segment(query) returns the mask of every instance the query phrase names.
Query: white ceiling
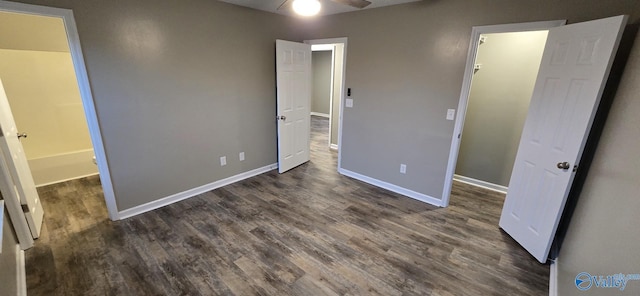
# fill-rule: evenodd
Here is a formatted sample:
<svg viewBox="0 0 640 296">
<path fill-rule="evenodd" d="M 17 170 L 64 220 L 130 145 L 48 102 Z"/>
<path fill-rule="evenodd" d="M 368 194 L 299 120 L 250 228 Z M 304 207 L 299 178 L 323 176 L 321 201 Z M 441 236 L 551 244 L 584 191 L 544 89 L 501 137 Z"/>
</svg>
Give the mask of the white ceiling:
<svg viewBox="0 0 640 296">
<path fill-rule="evenodd" d="M 289 0 L 287 4 L 283 6 L 280 10 L 276 9 L 286 0 L 218 0 L 220 1 L 251 8 L 280 14 L 293 16 L 295 15 L 291 9 L 290 3 L 294 0 Z M 320 0 L 322 7 L 319 15 L 328 15 L 356 11 L 361 9 L 351 7 L 346 5 L 334 2 L 330 0 Z M 363 9 L 368 9 L 394 5 L 420 1 L 422 0 L 367 0 L 373 3 Z"/>
</svg>

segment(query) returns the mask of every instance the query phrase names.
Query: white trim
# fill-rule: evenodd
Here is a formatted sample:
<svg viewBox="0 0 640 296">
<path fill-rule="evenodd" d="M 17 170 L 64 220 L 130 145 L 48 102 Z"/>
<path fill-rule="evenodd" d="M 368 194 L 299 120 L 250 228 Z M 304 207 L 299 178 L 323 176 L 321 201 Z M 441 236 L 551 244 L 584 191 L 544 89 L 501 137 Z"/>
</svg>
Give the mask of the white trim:
<svg viewBox="0 0 640 296">
<path fill-rule="evenodd" d="M 316 44 L 343 44 L 343 55 L 342 78 L 342 82 L 340 86 L 340 95 L 341 93 L 340 101 L 338 131 L 338 170 L 342 169 L 341 168 L 342 158 L 342 151 L 341 147 L 342 143 L 342 133 L 343 121 L 345 92 L 346 78 L 347 52 L 348 37 L 342 37 L 340 38 L 317 39 L 311 40 L 305 40 L 304 43 L 313 45 Z M 329 141 L 331 141 L 331 125 L 330 128 L 330 137 Z"/>
<path fill-rule="evenodd" d="M 332 118 L 335 116 L 334 107 L 335 90 L 336 86 L 335 79 L 336 64 L 335 66 L 336 58 L 336 44 L 328 44 L 331 48 L 331 65 L 330 80 L 329 113 L 329 131 L 328 136 L 327 143 L 330 147 L 331 143 L 333 122 Z M 343 66 L 344 68 L 344 63 Z"/>
<path fill-rule="evenodd" d="M 119 220 L 118 211 L 109 169 L 99 123 L 98 122 L 97 115 L 85 65 L 77 29 L 72 10 L 27 4 L 5 1 L 0 1 L 0 10 L 10 12 L 62 18 L 67 35 L 70 51 L 86 118 L 96 158 L 107 209 L 111 220 Z"/>
<path fill-rule="evenodd" d="M 3 231 L 4 215 L 4 200 L 0 200 L 0 231 Z M 3 236 L 4 235 L 0 234 L 0 254 L 2 254 L 2 249 L 3 243 L 2 245 Z"/>
<path fill-rule="evenodd" d="M 468 177 L 463 176 L 456 174 L 455 173 L 453 179 L 460 182 L 468 184 L 474 186 L 498 192 L 505 194 L 507 193 L 508 187 L 488 182 Z"/>
<path fill-rule="evenodd" d="M 17 291 L 17 295 L 23 296 L 27 296 L 26 275 L 25 258 L 25 254 L 23 250 L 21 250 L 19 245 L 16 245 L 16 269 Z"/>
<path fill-rule="evenodd" d="M 313 45 L 324 44 L 346 44 L 348 38 L 346 37 L 339 37 L 337 38 L 330 38 L 320 39 L 306 40 L 302 41 L 307 44 Z"/>
<path fill-rule="evenodd" d="M 124 219 L 163 207 L 198 195 L 239 181 L 255 176 L 259 175 L 278 168 L 278 164 L 276 163 L 242 173 L 220 180 L 175 194 L 128 209 L 119 212 L 120 219 Z"/>
<path fill-rule="evenodd" d="M 339 150 L 338 145 L 336 144 L 331 143 L 329 147 L 330 149 L 335 150 Z"/>
<path fill-rule="evenodd" d="M 457 117 L 455 121 L 452 137 L 449 156 L 442 197 L 442 203 L 444 207 L 448 206 L 456 164 L 458 156 L 460 143 L 460 138 L 464 124 L 464 120 L 466 113 L 466 109 L 471 86 L 480 35 L 484 34 L 514 32 L 545 30 L 566 24 L 566 20 L 558 20 L 554 21 L 548 21 L 510 24 L 482 26 L 473 26 L 467 57 L 461 92 L 458 105 Z"/>
<path fill-rule="evenodd" d="M 340 168 L 337 170 L 341 174 L 361 181 L 396 193 L 430 204 L 435 206 L 442 207 L 442 201 L 436 198 L 420 193 L 389 183 L 382 181 L 344 169 Z"/>
<path fill-rule="evenodd" d="M 330 115 L 325 113 L 314 112 L 310 112 L 310 115 L 315 116 L 323 117 L 326 118 L 330 118 Z"/>
<path fill-rule="evenodd" d="M 312 51 L 333 51 L 333 44 L 313 44 L 312 47 Z"/>
<path fill-rule="evenodd" d="M 556 259 L 550 260 L 550 266 L 549 287 L 549 296 L 557 296 L 558 294 L 558 266 L 557 257 Z"/>
</svg>

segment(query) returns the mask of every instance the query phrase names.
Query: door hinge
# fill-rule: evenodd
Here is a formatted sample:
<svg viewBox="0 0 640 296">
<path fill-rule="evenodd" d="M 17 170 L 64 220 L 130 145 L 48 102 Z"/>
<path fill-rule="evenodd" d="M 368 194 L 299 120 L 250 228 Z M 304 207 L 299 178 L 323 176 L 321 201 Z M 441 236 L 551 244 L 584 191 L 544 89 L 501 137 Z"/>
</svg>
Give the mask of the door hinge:
<svg viewBox="0 0 640 296">
<path fill-rule="evenodd" d="M 578 165 L 574 165 L 573 170 L 573 172 L 577 172 L 578 168 Z"/>
</svg>

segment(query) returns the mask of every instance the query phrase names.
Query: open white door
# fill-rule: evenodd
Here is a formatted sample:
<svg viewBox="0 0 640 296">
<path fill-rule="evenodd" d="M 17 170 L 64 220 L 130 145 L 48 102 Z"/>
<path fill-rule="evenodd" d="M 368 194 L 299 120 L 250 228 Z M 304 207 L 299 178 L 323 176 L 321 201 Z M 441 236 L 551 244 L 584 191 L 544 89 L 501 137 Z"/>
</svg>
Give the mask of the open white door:
<svg viewBox="0 0 640 296">
<path fill-rule="evenodd" d="M 278 164 L 280 173 L 285 172 L 299 165 L 309 161 L 310 135 L 310 110 L 311 84 L 311 45 L 280 40 L 276 40 L 277 99 L 278 145 Z"/>
<path fill-rule="evenodd" d="M 567 197 L 591 127 L 627 18 L 625 15 L 550 29 L 541 64 L 520 143 L 499 225 L 540 262 L 545 263 L 547 258 Z"/>
<path fill-rule="evenodd" d="M 25 215 L 22 209 L 17 191 L 12 179 L 10 176 L 11 174 L 9 170 L 3 154 L 0 152 L 0 192 L 7 208 L 8 214 L 19 242 L 21 250 L 26 250 L 34 245 L 34 241 L 28 226 Z"/>
<path fill-rule="evenodd" d="M 24 151 L 19 139 L 18 132 L 10 107 L 2 82 L 0 80 L 0 146 L 10 174 L 21 204 L 33 238 L 39 237 L 43 219 L 43 210 L 28 164 Z"/>
</svg>

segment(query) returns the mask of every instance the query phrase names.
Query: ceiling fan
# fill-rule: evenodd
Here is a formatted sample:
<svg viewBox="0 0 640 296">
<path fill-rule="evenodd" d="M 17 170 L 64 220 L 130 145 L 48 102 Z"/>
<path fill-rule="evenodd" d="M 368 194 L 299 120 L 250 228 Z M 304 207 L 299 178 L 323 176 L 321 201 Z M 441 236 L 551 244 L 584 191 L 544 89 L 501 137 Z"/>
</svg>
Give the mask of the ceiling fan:
<svg viewBox="0 0 640 296">
<path fill-rule="evenodd" d="M 349 6 L 360 9 L 364 8 L 371 4 L 371 2 L 366 0 L 331 0 L 331 1 Z M 290 2 L 294 2 L 296 0 L 284 0 L 277 9 L 278 10 Z"/>
</svg>

